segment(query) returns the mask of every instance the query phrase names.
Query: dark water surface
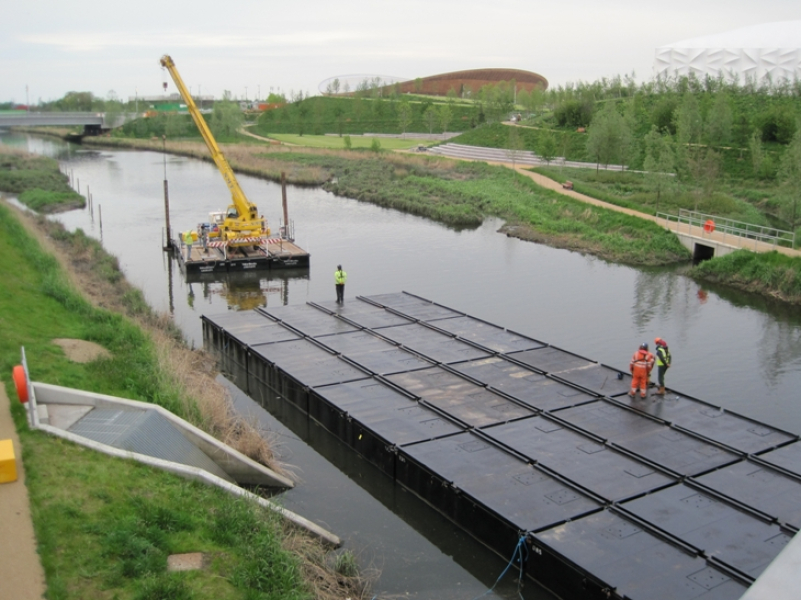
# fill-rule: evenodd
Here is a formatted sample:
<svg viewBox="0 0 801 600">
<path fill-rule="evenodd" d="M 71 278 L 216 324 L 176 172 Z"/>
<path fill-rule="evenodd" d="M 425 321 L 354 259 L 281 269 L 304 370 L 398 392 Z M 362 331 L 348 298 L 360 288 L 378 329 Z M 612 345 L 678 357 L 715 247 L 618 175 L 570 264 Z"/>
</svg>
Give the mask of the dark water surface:
<svg viewBox="0 0 801 600">
<path fill-rule="evenodd" d="M 212 164 L 150 152 L 97 151 L 29 137 L 5 135 L 0 140 L 5 143 L 56 156 L 84 195 L 89 185 L 95 209 L 69 212 L 56 217 L 72 230 L 80 227 L 118 257 L 128 279 L 143 290 L 149 303 L 158 310 L 170 311 L 192 344 L 202 345 L 200 315 L 232 310 L 334 299 L 333 273 L 338 262 L 347 270 L 346 300 L 355 296 L 407 291 L 623 370 L 640 342 L 659 336 L 668 340 L 675 364 L 668 374 L 668 387 L 788 431 L 801 433 L 801 310 L 774 305 L 751 295 L 715 288 L 703 288 L 674 269 L 634 269 L 575 253 L 508 238 L 496 232 L 502 223 L 492 219 L 476 230 L 456 231 L 417 217 L 334 196 L 319 189 L 288 188 L 290 218 L 295 222 L 297 243 L 312 254 L 308 271 L 265 274 L 253 278 L 188 284 L 161 249 L 164 221 L 163 184 L 165 165 L 169 186 L 173 230 L 192 228 L 211 211 L 224 209 L 231 196 Z M 331 529 L 367 564 L 382 570 L 374 591 L 383 597 L 472 599 L 490 587 L 506 564 L 370 467 L 318 428 L 310 430 L 291 413 L 270 415 L 239 392 L 235 400 L 240 410 L 261 419 L 270 429 L 286 462 L 294 466 L 303 483 L 281 496 L 286 506 Z M 239 183 L 276 230 L 281 213 L 280 185 L 241 175 Z M 517 598 L 517 588 L 508 574 L 495 590 L 500 597 Z M 526 599 L 551 597 L 528 582 L 522 594 Z"/>
</svg>

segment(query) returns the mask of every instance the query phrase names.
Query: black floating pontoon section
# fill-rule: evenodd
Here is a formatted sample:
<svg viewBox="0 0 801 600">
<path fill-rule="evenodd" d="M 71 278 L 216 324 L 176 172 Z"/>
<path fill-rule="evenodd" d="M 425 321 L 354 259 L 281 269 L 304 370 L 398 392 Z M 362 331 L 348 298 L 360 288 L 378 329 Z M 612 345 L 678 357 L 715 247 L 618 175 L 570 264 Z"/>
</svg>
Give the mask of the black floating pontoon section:
<svg viewBox="0 0 801 600">
<path fill-rule="evenodd" d="M 315 337 L 353 331 L 357 328 L 340 319 L 332 318 L 330 314 L 307 304 L 301 305 L 262 308 L 257 310 L 309 337 Z"/>
<path fill-rule="evenodd" d="M 220 360 L 234 382 L 273 412 L 291 420 L 298 431 L 322 426 L 343 442 L 337 453 L 355 451 L 506 559 L 523 542 L 527 547 L 526 573 L 566 599 L 661 600 L 736 600 L 801 526 L 801 443 L 799 437 L 669 390 L 668 396 L 630 399 L 626 394 L 632 381 L 629 374 L 410 294 L 396 293 L 347 300 L 344 304 L 325 302 L 203 317 L 204 346 Z"/>
<path fill-rule="evenodd" d="M 479 427 L 500 423 L 533 415 L 534 411 L 440 367 L 434 367 L 429 369 L 391 375 L 385 379 L 468 426 Z"/>
<path fill-rule="evenodd" d="M 784 474 L 779 471 L 745 460 L 693 479 L 699 483 L 719 493 L 745 505 L 797 530 L 801 528 L 801 479 Z"/>
<path fill-rule="evenodd" d="M 386 338 L 436 362 L 448 364 L 487 357 L 488 353 L 471 345 L 437 331 L 429 327 L 416 323 L 414 324 L 381 329 L 378 333 Z"/>
<path fill-rule="evenodd" d="M 452 369 L 490 388 L 510 396 L 531 407 L 543 411 L 548 411 L 575 405 L 591 401 L 594 397 L 586 392 L 538 373 L 508 360 L 500 355 L 489 358 L 452 365 Z"/>
<path fill-rule="evenodd" d="M 746 418 L 696 399 L 670 392 L 665 398 L 657 402 L 650 401 L 630 400 L 631 407 L 664 420 L 677 426 L 743 453 L 759 453 L 785 444 L 797 438 L 797 436 Z"/>
<path fill-rule="evenodd" d="M 400 448 L 396 476 L 398 481 L 499 552 L 506 555 L 514 548 L 522 532 L 540 530 L 600 509 L 601 505 L 598 501 L 475 434 L 465 433 Z"/>
<path fill-rule="evenodd" d="M 599 441 L 565 427 L 554 420 L 542 416 L 527 419 L 484 429 L 484 433 L 501 444 L 554 472 L 610 502 L 623 500 L 670 484 L 675 480 L 651 466 L 619 452 Z"/>
<path fill-rule="evenodd" d="M 390 312 L 381 307 L 357 300 L 346 302 L 340 305 L 334 301 L 314 303 L 314 305 L 333 314 L 359 328 L 378 329 L 391 326 L 406 324 L 413 322 L 409 319 Z"/>
<path fill-rule="evenodd" d="M 528 350 L 545 346 L 544 343 L 509 331 L 502 328 L 468 316 L 445 319 L 440 319 L 430 324 L 435 327 L 466 341 L 471 342 L 491 352 L 500 353 L 505 353 Z"/>
<path fill-rule="evenodd" d="M 552 413 L 556 417 L 672 471 L 678 475 L 697 475 L 738 460 L 742 457 L 721 447 L 671 427 L 663 422 L 646 418 L 628 409 L 604 400 L 600 400 Z"/>
<path fill-rule="evenodd" d="M 801 477 L 801 442 L 796 441 L 786 446 L 759 455 L 758 459 L 763 461 L 768 464 L 790 472 Z"/>
<path fill-rule="evenodd" d="M 535 579 L 548 580 L 550 588 L 564 598 L 616 598 L 658 600 L 709 600 L 740 599 L 748 586 L 690 549 L 664 539 L 647 527 L 607 510 L 532 535 L 533 553 L 528 562 L 529 571 Z"/>
<path fill-rule="evenodd" d="M 623 504 L 622 508 L 641 519 L 654 524 L 669 534 L 692 546 L 705 555 L 723 563 L 755 579 L 789 542 L 793 534 L 748 512 L 738 509 L 716 497 L 682 483 Z"/>
<path fill-rule="evenodd" d="M 390 342 L 367 331 L 360 331 L 338 335 L 322 337 L 317 341 L 338 354 L 346 355 L 349 359 L 375 374 L 382 375 L 431 367 L 432 363 Z"/>
<path fill-rule="evenodd" d="M 444 416 L 421 404 L 410 397 L 375 379 L 369 379 L 336 385 L 319 387 L 311 390 L 312 397 L 320 400 L 310 402 L 309 415 L 367 459 L 391 476 L 395 476 L 396 446 L 425 441 L 460 432 L 462 428 Z"/>
</svg>

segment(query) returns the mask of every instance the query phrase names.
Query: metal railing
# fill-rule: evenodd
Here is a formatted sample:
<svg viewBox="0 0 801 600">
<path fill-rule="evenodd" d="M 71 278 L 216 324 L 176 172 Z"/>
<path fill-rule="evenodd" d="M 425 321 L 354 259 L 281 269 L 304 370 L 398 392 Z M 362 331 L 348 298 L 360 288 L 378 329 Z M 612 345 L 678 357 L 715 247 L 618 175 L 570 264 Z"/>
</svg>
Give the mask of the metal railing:
<svg viewBox="0 0 801 600">
<path fill-rule="evenodd" d="M 735 238 L 753 240 L 755 250 L 758 243 L 764 243 L 774 246 L 795 247 L 795 232 L 762 225 L 757 225 L 717 216 L 684 209 L 680 209 L 678 214 L 657 213 L 656 217 L 661 220 L 665 220 L 667 227 L 677 233 L 685 233 L 692 236 L 692 227 L 698 227 L 708 234 L 717 233 L 716 239 L 722 234 L 722 239 L 716 240 L 726 244 L 726 237 L 731 236 Z M 682 231 L 682 226 L 686 226 L 686 231 Z M 670 226 L 669 223 L 675 223 L 675 227 Z M 741 242 L 736 245 L 744 247 Z"/>
</svg>

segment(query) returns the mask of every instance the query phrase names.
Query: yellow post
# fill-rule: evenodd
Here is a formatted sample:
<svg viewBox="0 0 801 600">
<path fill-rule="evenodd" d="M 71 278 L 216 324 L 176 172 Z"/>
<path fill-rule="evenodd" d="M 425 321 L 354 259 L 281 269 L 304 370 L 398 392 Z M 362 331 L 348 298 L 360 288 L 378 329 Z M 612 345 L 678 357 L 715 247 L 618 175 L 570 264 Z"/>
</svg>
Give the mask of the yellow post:
<svg viewBox="0 0 801 600">
<path fill-rule="evenodd" d="M 13 444 L 11 439 L 6 439 L 4 440 L 0 440 L 0 483 L 13 482 L 17 480 L 17 473 L 14 449 Z"/>
</svg>

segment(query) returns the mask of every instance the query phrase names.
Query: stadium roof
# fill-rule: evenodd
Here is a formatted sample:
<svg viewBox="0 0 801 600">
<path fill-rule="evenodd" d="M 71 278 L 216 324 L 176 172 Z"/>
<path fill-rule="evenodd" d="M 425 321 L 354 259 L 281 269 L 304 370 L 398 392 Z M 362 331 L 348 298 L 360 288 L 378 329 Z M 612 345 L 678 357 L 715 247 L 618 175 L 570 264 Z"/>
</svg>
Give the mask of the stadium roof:
<svg viewBox="0 0 801 600">
<path fill-rule="evenodd" d="M 726 32 L 693 38 L 666 45 L 661 48 L 801 48 L 801 20 L 795 20 L 760 24 L 737 29 Z"/>
</svg>

